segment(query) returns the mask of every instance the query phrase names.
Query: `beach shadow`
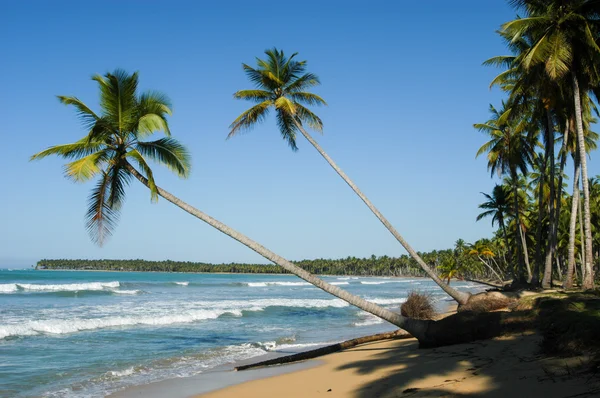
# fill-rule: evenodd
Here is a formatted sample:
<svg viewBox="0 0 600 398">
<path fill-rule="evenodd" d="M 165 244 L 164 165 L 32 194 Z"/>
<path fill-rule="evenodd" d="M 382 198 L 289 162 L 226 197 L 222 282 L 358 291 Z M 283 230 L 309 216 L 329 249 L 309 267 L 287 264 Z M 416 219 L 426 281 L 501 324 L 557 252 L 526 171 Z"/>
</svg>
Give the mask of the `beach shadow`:
<svg viewBox="0 0 600 398">
<path fill-rule="evenodd" d="M 557 358 L 549 358 L 540 354 L 539 344 L 541 340 L 536 334 L 521 334 L 496 339 L 430 349 L 419 349 L 416 340 L 400 340 L 393 342 L 391 348 L 380 351 L 364 346 L 357 349 L 363 351 L 370 350 L 374 353 L 365 360 L 350 362 L 338 367 L 338 371 L 351 370 L 360 375 L 376 373 L 384 375 L 376 380 L 367 382 L 359 387 L 353 395 L 358 398 L 417 397 L 507 397 L 512 398 L 523 397 L 532 398 L 537 397 L 552 398 L 596 396 L 600 393 L 598 379 L 589 380 L 589 374 L 579 374 L 575 371 L 577 367 L 573 360 Z"/>
</svg>

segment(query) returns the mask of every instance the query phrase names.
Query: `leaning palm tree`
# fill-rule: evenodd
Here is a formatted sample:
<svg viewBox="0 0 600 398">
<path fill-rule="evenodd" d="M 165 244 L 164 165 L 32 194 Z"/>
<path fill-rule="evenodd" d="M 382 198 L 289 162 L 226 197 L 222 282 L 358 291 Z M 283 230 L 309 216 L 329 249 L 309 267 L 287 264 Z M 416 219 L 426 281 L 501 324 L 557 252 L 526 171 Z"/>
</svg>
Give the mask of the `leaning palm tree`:
<svg viewBox="0 0 600 398">
<path fill-rule="evenodd" d="M 161 197 L 250 248 L 270 261 L 319 288 L 359 308 L 406 330 L 425 344 L 435 344 L 430 336 L 437 332 L 435 327 L 428 331 L 432 323 L 407 318 L 363 299 L 328 283 L 272 252 L 256 242 L 179 199 L 156 185 L 148 160 L 164 165 L 181 177 L 187 177 L 190 170 L 189 154 L 184 146 L 170 136 L 167 118 L 171 113 L 170 105 L 166 96 L 155 92 L 137 94 L 138 73 L 130 75 L 120 69 L 102 76 L 97 75 L 92 78 L 99 84 L 101 113 L 96 113 L 76 97 L 59 97 L 60 102 L 75 108 L 89 134 L 74 143 L 54 146 L 32 156 L 32 160 L 39 159 L 52 155 L 57 155 L 71 161 L 65 166 L 66 177 L 81 183 L 98 177 L 97 184 L 90 196 L 87 216 L 87 228 L 93 241 L 101 246 L 117 226 L 118 217 L 125 197 L 125 188 L 132 179 L 136 179 L 149 189 L 153 202 Z M 152 141 L 143 141 L 155 132 L 163 132 L 167 137 Z"/>
<path fill-rule="evenodd" d="M 352 189 L 400 243 L 427 274 L 448 294 L 460 304 L 467 304 L 470 295 L 452 288 L 441 280 L 438 276 L 424 261 L 354 183 L 337 165 L 304 128 L 305 124 L 317 132 L 322 132 L 323 125 L 321 119 L 305 106 L 313 106 L 326 105 L 325 101 L 319 96 L 306 90 L 321 84 L 316 74 L 306 72 L 306 61 L 296 61 L 297 52 L 288 57 L 283 52 L 274 48 L 264 52 L 268 56 L 265 60 L 257 58 L 257 67 L 253 68 L 247 64 L 243 64 L 243 68 L 251 82 L 255 84 L 256 89 L 242 90 L 235 93 L 234 98 L 247 100 L 258 103 L 237 117 L 230 126 L 229 138 L 243 131 L 247 131 L 266 118 L 270 110 L 274 110 L 277 123 L 282 138 L 286 141 L 293 151 L 297 150 L 296 138 L 298 133 L 302 134 L 315 148 L 329 164 Z"/>
</svg>

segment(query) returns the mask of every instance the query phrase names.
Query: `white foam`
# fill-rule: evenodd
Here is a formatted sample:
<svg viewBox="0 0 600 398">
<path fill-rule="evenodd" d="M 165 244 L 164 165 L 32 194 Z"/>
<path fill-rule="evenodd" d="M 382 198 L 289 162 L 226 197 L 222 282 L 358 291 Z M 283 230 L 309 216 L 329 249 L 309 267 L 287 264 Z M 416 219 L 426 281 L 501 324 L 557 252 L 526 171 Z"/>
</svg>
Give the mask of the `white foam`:
<svg viewBox="0 0 600 398">
<path fill-rule="evenodd" d="M 0 293 L 13 293 L 18 291 L 17 284 L 13 284 L 15 283 L 11 284 L 0 284 Z"/>
<path fill-rule="evenodd" d="M 191 323 L 206 320 L 215 319 L 225 314 L 236 316 L 243 316 L 242 311 L 256 312 L 264 310 L 269 307 L 324 308 L 342 308 L 350 305 L 341 299 L 291 299 L 271 298 L 273 299 L 206 301 L 182 303 L 175 312 L 172 307 L 146 309 L 142 312 L 120 316 L 111 316 L 91 318 L 79 318 L 35 320 L 23 321 L 17 324 L 0 324 L 0 339 L 12 336 L 29 336 L 41 334 L 64 334 L 115 327 L 132 327 L 140 325 L 167 326 L 172 324 Z"/>
<path fill-rule="evenodd" d="M 187 282 L 174 282 L 175 284 L 183 286 L 188 286 L 189 284 L 189 282 L 185 281 Z"/>
<path fill-rule="evenodd" d="M 340 299 L 296 299 L 274 298 L 269 299 L 239 300 L 205 301 L 201 301 L 190 304 L 205 307 L 216 309 L 258 310 L 262 310 L 268 307 L 284 307 L 307 308 L 341 308 L 349 306 L 348 303 Z"/>
<path fill-rule="evenodd" d="M 366 300 L 376 304 L 384 305 L 397 304 L 404 303 L 406 300 L 406 298 L 375 298 L 371 299 L 367 298 Z"/>
<path fill-rule="evenodd" d="M 376 285 L 388 283 L 385 281 L 360 281 L 361 284 L 370 285 Z"/>
<path fill-rule="evenodd" d="M 363 321 L 353 323 L 353 325 L 358 327 L 365 326 L 369 326 L 383 323 L 384 321 L 381 319 L 377 317 L 372 317 L 374 318 L 369 318 Z"/>
<path fill-rule="evenodd" d="M 205 309 L 201 310 L 183 312 L 176 315 L 152 316 L 132 316 L 112 317 L 85 319 L 80 318 L 66 319 L 55 319 L 25 322 L 18 324 L 0 325 L 0 339 L 12 336 L 28 336 L 40 334 L 63 334 L 114 327 L 128 327 L 138 325 L 164 326 L 173 324 L 197 322 L 198 321 L 217 318 L 222 315 L 228 313 L 235 316 L 242 316 L 241 310 L 211 310 Z"/>
<path fill-rule="evenodd" d="M 119 377 L 128 376 L 133 374 L 135 370 L 134 367 L 130 367 L 130 368 L 120 371 L 111 371 L 107 372 L 107 375 L 115 377 Z"/>
<path fill-rule="evenodd" d="M 95 291 L 107 289 L 112 289 L 120 287 L 120 283 L 117 281 L 112 282 L 93 282 L 85 283 L 63 284 L 25 284 L 21 283 L 15 284 L 20 288 L 25 290 L 36 291 L 80 291 L 84 290 Z"/>
<path fill-rule="evenodd" d="M 332 282 L 329 284 L 334 285 L 347 285 L 350 283 L 348 282 Z"/>
<path fill-rule="evenodd" d="M 336 279 L 341 280 L 348 280 L 351 278 L 349 277 L 339 277 Z"/>
<path fill-rule="evenodd" d="M 139 290 L 111 290 L 112 293 L 124 295 L 136 295 L 141 293 L 143 291 Z"/>
<path fill-rule="evenodd" d="M 257 287 L 276 286 L 304 286 L 311 285 L 310 283 L 306 282 L 286 282 L 280 281 L 282 282 L 248 282 L 247 285 L 251 287 Z"/>
</svg>

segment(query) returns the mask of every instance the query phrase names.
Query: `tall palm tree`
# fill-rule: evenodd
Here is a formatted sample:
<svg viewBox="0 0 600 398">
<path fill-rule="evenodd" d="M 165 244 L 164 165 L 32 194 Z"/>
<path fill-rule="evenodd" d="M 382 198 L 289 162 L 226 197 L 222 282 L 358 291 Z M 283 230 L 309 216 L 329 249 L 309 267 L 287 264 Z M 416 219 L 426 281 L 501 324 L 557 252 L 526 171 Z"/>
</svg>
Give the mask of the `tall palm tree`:
<svg viewBox="0 0 600 398">
<path fill-rule="evenodd" d="M 497 224 L 501 229 L 506 247 L 509 247 L 508 234 L 507 236 L 505 221 L 509 208 L 509 192 L 506 186 L 500 184 L 496 184 L 493 189 L 491 194 L 482 193 L 488 201 L 480 204 L 478 208 L 485 210 L 477 216 L 476 221 L 482 220 L 483 218 L 492 217 L 492 225 Z M 508 254 L 508 263 L 512 265 L 512 253 L 509 249 Z"/>
<path fill-rule="evenodd" d="M 32 160 L 43 158 L 50 155 L 57 155 L 71 161 L 66 166 L 66 177 L 82 183 L 98 176 L 98 183 L 91 193 L 87 215 L 87 228 L 93 241 L 101 245 L 115 228 L 125 196 L 125 188 L 134 177 L 150 190 L 152 200 L 157 201 L 159 196 L 250 248 L 262 256 L 317 287 L 361 309 L 379 317 L 408 331 L 417 338 L 426 339 L 428 323 L 407 318 L 372 303 L 328 283 L 274 253 L 242 234 L 186 203 L 156 185 L 148 160 L 164 165 L 181 177 L 187 177 L 190 170 L 189 154 L 184 146 L 170 136 L 167 118 L 171 113 L 170 104 L 166 96 L 155 91 L 137 95 L 138 73 L 130 75 L 120 69 L 102 76 L 97 75 L 92 78 L 99 84 L 101 113 L 97 114 L 76 97 L 58 97 L 62 103 L 74 107 L 89 134 L 74 143 L 54 146 L 32 156 Z M 142 141 L 154 133 L 163 131 L 167 137 L 153 141 Z"/>
<path fill-rule="evenodd" d="M 245 111 L 232 122 L 228 138 L 233 137 L 240 132 L 251 129 L 258 123 L 264 121 L 268 114 L 273 108 L 281 136 L 293 150 L 297 151 L 296 137 L 298 133 L 302 134 L 361 199 L 415 260 L 424 271 L 447 293 L 460 304 L 466 304 L 470 295 L 452 288 L 442 281 L 438 276 L 423 260 L 381 213 L 327 154 L 304 128 L 305 124 L 318 132 L 322 132 L 323 125 L 321 119 L 305 106 L 313 106 L 326 105 L 325 101 L 319 96 L 306 90 L 321 84 L 316 74 L 306 72 L 306 61 L 296 61 L 297 52 L 288 57 L 281 51 L 275 48 L 264 51 L 267 57 L 265 60 L 257 58 L 257 65 L 256 69 L 244 63 L 243 68 L 250 81 L 255 85 L 256 89 L 240 90 L 234 94 L 234 98 L 252 101 L 258 103 Z"/>
<path fill-rule="evenodd" d="M 527 125 L 526 120 L 514 120 L 511 116 L 511 110 L 503 102 L 503 107 L 498 110 L 490 104 L 491 119 L 484 123 L 474 124 L 476 129 L 489 135 L 491 139 L 478 150 L 477 157 L 487 152 L 488 168 L 493 176 L 495 172 L 499 175 L 508 175 L 512 183 L 513 196 L 516 224 L 522 239 L 522 244 L 518 251 L 519 268 L 518 269 L 520 282 L 525 282 L 524 274 L 526 245 L 522 233 L 519 206 L 518 170 L 526 176 L 528 165 L 533 162 L 534 144 L 529 136 L 524 132 Z M 528 271 L 529 281 L 532 273 Z"/>
<path fill-rule="evenodd" d="M 594 285 L 592 273 L 592 241 L 590 203 L 584 137 L 582 98 L 589 90 L 598 88 L 599 76 L 600 47 L 598 45 L 600 34 L 600 3 L 595 0 L 551 0 L 547 1 L 535 0 L 510 0 L 516 9 L 525 11 L 525 17 L 504 24 L 502 30 L 516 41 L 524 35 L 529 35 L 534 39 L 533 44 L 527 51 L 522 59 L 523 66 L 527 69 L 540 64 L 544 65 L 548 76 L 555 81 L 570 81 L 574 100 L 574 112 L 582 174 L 585 242 L 586 246 L 586 277 L 583 282 L 583 289 L 592 289 Z"/>
</svg>

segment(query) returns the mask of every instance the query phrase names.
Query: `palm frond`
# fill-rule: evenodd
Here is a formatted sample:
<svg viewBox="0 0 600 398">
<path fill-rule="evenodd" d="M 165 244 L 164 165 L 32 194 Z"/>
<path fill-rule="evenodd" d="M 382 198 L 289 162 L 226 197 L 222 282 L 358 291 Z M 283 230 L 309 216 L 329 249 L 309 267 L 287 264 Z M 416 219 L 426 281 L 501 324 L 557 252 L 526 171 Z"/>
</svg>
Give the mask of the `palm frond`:
<svg viewBox="0 0 600 398">
<path fill-rule="evenodd" d="M 155 141 L 145 142 L 138 142 L 135 147 L 140 154 L 156 162 L 165 166 L 174 172 L 177 173 L 180 178 L 188 178 L 191 168 L 190 156 L 185 146 L 180 143 L 176 140 L 170 137 L 166 137 Z"/>
<path fill-rule="evenodd" d="M 151 195 L 151 202 L 157 202 L 159 197 L 158 193 L 158 189 L 154 180 L 153 173 L 151 169 L 140 152 L 134 149 L 129 151 L 126 156 L 131 158 L 135 160 L 142 172 L 145 176 L 148 182 L 148 187 L 150 191 Z"/>
<path fill-rule="evenodd" d="M 281 110 L 277 110 L 276 115 L 277 124 L 281 135 L 283 139 L 287 142 L 290 147 L 294 152 L 298 150 L 296 143 L 296 139 L 297 127 L 294 120 L 294 116 L 287 112 Z"/>
<path fill-rule="evenodd" d="M 102 172 L 101 164 L 107 161 L 108 157 L 108 151 L 105 150 L 99 151 L 69 163 L 65 164 L 65 176 L 76 182 L 85 182 Z"/>
<path fill-rule="evenodd" d="M 108 187 L 110 178 L 107 173 L 103 172 L 96 186 L 92 191 L 88 201 L 88 210 L 86 214 L 86 228 L 93 242 L 102 246 L 107 238 L 111 236 L 117 224 L 119 216 L 118 210 L 113 209 L 108 205 L 107 200 Z"/>
<path fill-rule="evenodd" d="M 307 73 L 290 82 L 285 89 L 287 92 L 292 93 L 303 91 L 310 88 L 320 85 L 320 81 L 317 75 L 311 73 Z"/>
<path fill-rule="evenodd" d="M 136 130 L 137 134 L 137 138 L 144 138 L 153 134 L 157 132 L 161 131 L 165 133 L 165 135 L 170 136 L 170 132 L 167 120 L 164 118 L 156 114 L 150 113 L 151 114 L 146 114 L 138 119 L 138 124 Z"/>
<path fill-rule="evenodd" d="M 87 137 L 80 140 L 73 143 L 54 146 L 31 156 L 30 160 L 38 160 L 51 155 L 57 155 L 66 159 L 73 159 L 87 156 L 103 148 L 105 143 L 99 142 L 88 142 Z"/>
<path fill-rule="evenodd" d="M 57 97 L 61 103 L 75 107 L 77 113 L 83 123 L 85 128 L 90 129 L 99 118 L 89 107 L 76 97 L 64 96 L 57 96 Z"/>
<path fill-rule="evenodd" d="M 239 99 L 244 99 L 253 101 L 258 102 L 262 102 L 269 99 L 273 97 L 272 93 L 268 91 L 255 89 L 257 90 L 240 90 L 233 94 L 234 98 Z"/>
<path fill-rule="evenodd" d="M 132 176 L 127 170 L 121 162 L 109 168 L 108 172 L 107 172 L 109 180 L 108 185 L 108 193 L 107 204 L 114 212 L 120 210 L 124 201 L 126 193 L 124 189 L 128 186 Z"/>
<path fill-rule="evenodd" d="M 312 93 L 304 92 L 297 92 L 289 94 L 290 98 L 295 101 L 301 103 L 313 106 L 327 105 L 324 99 L 317 95 Z"/>
<path fill-rule="evenodd" d="M 270 100 L 266 100 L 261 103 L 256 105 L 249 109 L 245 111 L 239 116 L 234 121 L 229 127 L 231 130 L 227 138 L 229 138 L 242 131 L 247 131 L 254 127 L 257 124 L 263 121 L 267 116 L 269 112 L 269 107 L 274 103 Z"/>
<path fill-rule="evenodd" d="M 307 108 L 299 104 L 296 104 L 296 116 L 301 122 L 305 123 L 314 130 L 320 133 L 322 133 L 323 128 L 323 124 L 321 119 Z"/>
</svg>

